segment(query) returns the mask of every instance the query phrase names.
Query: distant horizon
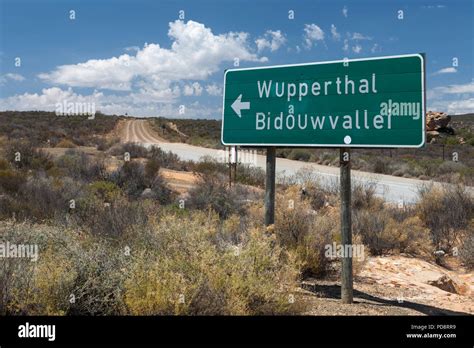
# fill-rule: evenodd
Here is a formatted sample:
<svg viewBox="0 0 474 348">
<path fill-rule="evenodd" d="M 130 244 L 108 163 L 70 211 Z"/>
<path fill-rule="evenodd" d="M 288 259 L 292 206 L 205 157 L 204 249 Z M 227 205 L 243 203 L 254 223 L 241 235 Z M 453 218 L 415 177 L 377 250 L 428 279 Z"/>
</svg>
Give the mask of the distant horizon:
<svg viewBox="0 0 474 348">
<path fill-rule="evenodd" d="M 222 121 L 221 118 L 193 118 L 165 116 L 158 115 L 142 116 L 131 115 L 119 114 L 112 114 L 104 113 L 99 110 L 96 113 L 96 115 L 99 114 L 106 116 L 126 117 L 135 118 L 145 118 L 143 119 L 152 118 L 160 118 L 182 120 L 186 120 L 207 121 Z M 17 112 L 24 113 L 33 112 L 55 113 L 54 111 L 42 110 L 0 110 L 0 113 Z M 473 112 L 469 112 L 461 114 L 445 114 L 451 117 L 457 117 L 474 116 L 474 110 Z M 85 114 L 81 115 L 55 115 L 61 117 L 85 117 L 88 115 Z M 429 110 L 425 113 L 434 112 L 444 112 L 437 110 Z"/>
</svg>

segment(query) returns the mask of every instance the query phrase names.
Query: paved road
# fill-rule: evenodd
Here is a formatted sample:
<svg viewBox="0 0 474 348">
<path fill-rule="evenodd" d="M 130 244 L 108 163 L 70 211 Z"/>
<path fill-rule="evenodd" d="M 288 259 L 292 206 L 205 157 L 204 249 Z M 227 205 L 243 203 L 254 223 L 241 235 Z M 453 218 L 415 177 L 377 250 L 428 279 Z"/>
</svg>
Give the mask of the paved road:
<svg viewBox="0 0 474 348">
<path fill-rule="evenodd" d="M 223 160 L 224 156 L 224 151 L 194 146 L 181 143 L 171 143 L 167 142 L 156 134 L 149 126 L 146 120 L 130 120 L 125 123 L 122 140 L 125 142 L 137 142 L 147 147 L 154 146 L 158 146 L 166 151 L 170 151 L 178 155 L 182 160 L 189 160 L 198 161 L 204 156 L 208 156 L 217 160 Z M 427 184 L 427 181 L 364 172 L 353 170 L 352 173 L 353 182 L 357 182 L 363 184 L 368 183 L 372 183 L 376 185 L 376 193 L 388 202 L 410 204 L 416 202 L 417 198 L 417 192 L 420 187 Z M 339 168 L 320 165 L 306 162 L 277 158 L 276 163 L 277 176 L 279 180 L 284 180 L 282 178 L 294 175 L 304 168 L 316 174 L 323 185 L 337 184 L 339 179 Z M 265 169 L 265 156 L 261 155 L 256 155 L 256 160 L 253 165 Z"/>
</svg>

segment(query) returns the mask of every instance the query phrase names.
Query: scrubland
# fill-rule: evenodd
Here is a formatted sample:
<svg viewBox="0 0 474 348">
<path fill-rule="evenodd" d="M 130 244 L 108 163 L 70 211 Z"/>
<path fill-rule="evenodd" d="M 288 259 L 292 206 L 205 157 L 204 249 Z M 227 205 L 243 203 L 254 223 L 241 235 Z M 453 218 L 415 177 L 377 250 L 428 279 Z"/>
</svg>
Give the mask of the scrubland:
<svg viewBox="0 0 474 348">
<path fill-rule="evenodd" d="M 326 256 L 325 249 L 328 244 L 340 242 L 338 187 L 322 187 L 314 174 L 301 171 L 297 185 L 290 182 L 277 186 L 276 223 L 268 228 L 263 225 L 263 171 L 253 168 L 239 167 L 236 185 L 228 186 L 226 165 L 208 160 L 198 163 L 180 161 L 176 156 L 156 148 L 146 149 L 135 144 L 96 143 L 97 155 L 91 156 L 75 143 L 56 158 L 27 139 L 15 140 L 2 138 L 0 156 L 0 240 L 18 244 L 36 244 L 39 248 L 39 260 L 5 258 L 0 260 L 0 315 L 196 315 L 217 314 L 232 315 L 299 314 L 307 310 L 304 301 L 298 299 L 298 290 L 305 279 L 337 277 L 340 261 Z M 421 186 L 417 205 L 399 207 L 387 204 L 374 194 L 374 185 L 367 185 L 352 188 L 354 244 L 364 245 L 366 255 L 411 255 L 434 263 L 443 264 L 439 251 L 458 257 L 463 267 L 474 268 L 474 200 L 462 185 Z M 161 168 L 194 172 L 199 182 L 185 194 L 179 194 L 171 189 L 160 173 Z M 364 261 L 355 259 L 355 273 L 359 271 Z M 111 158 L 119 165 L 110 167 Z"/>
</svg>

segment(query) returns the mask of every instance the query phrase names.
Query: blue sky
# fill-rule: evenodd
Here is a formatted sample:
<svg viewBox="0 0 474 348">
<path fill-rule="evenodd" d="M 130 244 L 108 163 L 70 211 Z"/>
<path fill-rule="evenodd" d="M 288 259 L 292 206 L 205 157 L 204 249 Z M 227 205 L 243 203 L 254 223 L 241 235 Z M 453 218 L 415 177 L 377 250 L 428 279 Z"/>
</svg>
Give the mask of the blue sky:
<svg viewBox="0 0 474 348">
<path fill-rule="evenodd" d="M 237 57 L 240 67 L 284 64 L 424 52 L 427 58 L 427 108 L 454 113 L 474 112 L 473 0 L 432 1 L 382 1 L 378 0 L 354 1 L 275 1 L 223 0 L 191 1 L 97 0 L 93 1 L 43 0 L 0 0 L 0 110 L 54 110 L 58 102 L 93 102 L 99 110 L 111 114 L 204 118 L 221 118 L 223 71 L 233 67 Z M 178 113 L 180 105 L 185 105 L 185 114 Z M 70 19 L 72 9 L 76 19 Z M 457 67 L 452 61 L 457 58 Z"/>
</svg>

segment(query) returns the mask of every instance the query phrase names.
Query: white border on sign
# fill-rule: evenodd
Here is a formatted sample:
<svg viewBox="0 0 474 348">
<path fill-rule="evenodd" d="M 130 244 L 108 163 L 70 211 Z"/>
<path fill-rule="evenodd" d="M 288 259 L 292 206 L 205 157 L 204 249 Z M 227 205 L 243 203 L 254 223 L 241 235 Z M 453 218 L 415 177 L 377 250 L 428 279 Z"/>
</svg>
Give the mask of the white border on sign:
<svg viewBox="0 0 474 348">
<path fill-rule="evenodd" d="M 410 54 L 378 57 L 347 59 L 331 61 L 304 63 L 258 67 L 235 69 L 229 69 L 225 71 L 224 77 L 223 98 L 222 116 L 221 143 L 225 146 L 254 146 L 265 147 L 269 146 L 284 147 L 324 147 L 371 148 L 420 148 L 425 144 L 426 138 L 426 134 L 425 130 L 426 124 L 426 116 L 425 105 L 426 101 L 425 84 L 425 60 L 423 55 L 419 53 L 415 54 Z M 422 107 L 422 142 L 417 145 L 370 145 L 358 144 L 354 145 L 350 144 L 313 144 L 271 143 L 225 143 L 223 138 L 224 130 L 225 96 L 226 76 L 228 72 L 237 71 L 254 70 L 301 66 L 307 66 L 334 63 L 348 63 L 358 61 L 379 60 L 397 58 L 403 58 L 405 57 L 419 57 L 421 61 Z"/>
</svg>

